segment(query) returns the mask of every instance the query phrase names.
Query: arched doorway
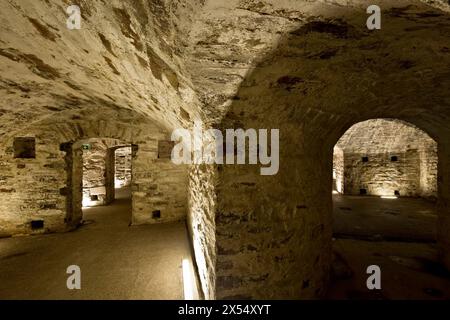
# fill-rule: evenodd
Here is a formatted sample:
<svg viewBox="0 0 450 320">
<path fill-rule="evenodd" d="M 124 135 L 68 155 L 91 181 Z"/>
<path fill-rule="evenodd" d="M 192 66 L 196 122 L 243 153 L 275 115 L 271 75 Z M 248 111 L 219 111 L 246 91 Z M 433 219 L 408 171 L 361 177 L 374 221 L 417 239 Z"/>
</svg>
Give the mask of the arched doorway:
<svg viewBox="0 0 450 320">
<path fill-rule="evenodd" d="M 436 243 L 437 223 L 437 143 L 422 130 L 406 122 L 394 119 L 373 119 L 358 123 L 349 128 L 336 144 L 333 153 L 333 181 L 339 183 L 333 183 L 333 249 L 332 276 L 328 298 L 349 299 L 406 299 L 448 298 L 448 283 L 444 266 L 440 264 Z M 369 276 L 365 270 L 372 265 L 378 266 L 383 277 L 383 291 L 368 290 L 366 280 Z"/>
</svg>

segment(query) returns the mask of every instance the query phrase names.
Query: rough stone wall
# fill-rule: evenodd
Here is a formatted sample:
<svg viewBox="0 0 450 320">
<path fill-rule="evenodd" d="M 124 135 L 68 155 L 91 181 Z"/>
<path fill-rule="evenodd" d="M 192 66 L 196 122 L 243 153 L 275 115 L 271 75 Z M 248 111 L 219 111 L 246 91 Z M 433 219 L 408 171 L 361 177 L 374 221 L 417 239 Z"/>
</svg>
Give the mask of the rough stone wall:
<svg viewBox="0 0 450 320">
<path fill-rule="evenodd" d="M 416 149 L 403 153 L 397 152 L 391 153 L 396 155 L 399 160 L 395 162 L 390 160 L 391 154 L 378 153 L 374 154 L 365 153 L 364 156 L 368 158 L 367 162 L 362 161 L 362 154 L 357 154 L 345 153 L 345 165 L 344 170 L 345 174 L 344 193 L 352 195 L 364 194 L 382 196 L 394 196 L 396 191 L 401 196 L 420 196 L 420 163 L 419 154 Z M 361 189 L 366 191 L 361 193 Z"/>
<path fill-rule="evenodd" d="M 114 148 L 110 148 L 106 149 L 105 172 L 105 178 L 106 200 L 106 204 L 109 204 L 113 202 L 115 198 L 115 182 L 114 184 L 115 178 L 115 152 Z"/>
<path fill-rule="evenodd" d="M 45 149 L 46 154 L 59 152 L 59 144 L 91 137 L 112 137 L 131 142 L 147 129 L 139 128 L 137 117 L 129 115 L 137 113 L 139 117 L 166 130 L 185 125 L 190 117 L 198 118 L 200 108 L 184 65 L 183 56 L 187 40 L 186 33 L 201 1 L 80 1 L 69 2 L 64 0 L 52 1 L 0 1 L 1 22 L 0 35 L 0 94 L 2 98 L 0 133 L 2 145 L 8 145 L 10 136 L 40 136 L 39 128 L 52 133 L 53 137 Z M 5 163 L 5 186 L 19 184 L 17 204 L 13 205 L 5 200 L 5 206 L 13 217 L 4 218 L 3 229 L 20 231 L 16 225 L 27 223 L 25 217 L 53 211 L 55 215 L 49 215 L 45 224 L 53 227 L 64 220 L 56 216 L 57 210 L 65 211 L 64 197 L 77 198 L 79 193 L 60 195 L 58 188 L 68 187 L 62 160 L 64 153 L 59 153 L 58 157 L 42 160 L 42 152 L 37 149 L 39 163 L 26 159 L 32 165 L 37 166 L 31 175 L 14 181 L 10 178 L 16 161 Z M 171 192 L 178 192 L 187 174 L 186 168 L 181 179 L 161 177 L 165 184 L 173 184 L 175 188 L 157 185 L 164 193 L 162 202 L 154 206 L 163 209 L 162 220 L 182 217 L 181 200 L 187 192 L 185 187 L 179 198 Z M 68 30 L 66 8 L 73 3 L 81 7 L 82 21 L 82 30 Z M 149 212 L 137 214 L 140 222 L 153 222 L 151 207 Z M 143 203 L 150 202 L 145 191 L 139 191 L 136 197 L 141 197 Z M 61 171 L 48 169 L 44 161 L 51 166 L 61 163 Z M 167 164 L 153 164 L 149 169 L 167 169 Z M 91 126 L 82 123 L 93 119 L 96 123 Z M 44 186 L 34 180 L 50 180 Z M 134 209 L 139 210 L 140 202 L 134 202 Z M 35 208 L 37 201 L 44 207 L 40 209 Z M 31 185 L 42 190 L 30 190 Z M 177 168 L 172 172 L 178 172 L 184 169 Z M 141 190 L 147 181 L 142 181 Z M 124 128 L 132 126 L 135 130 Z"/>
<path fill-rule="evenodd" d="M 214 299 L 216 296 L 215 285 L 216 273 L 215 275 L 216 263 L 216 229 L 215 220 L 217 199 L 216 198 L 217 168 L 212 165 L 195 165 L 191 167 L 189 174 L 189 199 L 188 226 L 194 251 L 197 268 L 203 294 L 206 299 Z"/>
<path fill-rule="evenodd" d="M 112 121 L 104 122 L 92 122 L 88 119 L 78 119 L 73 122 L 51 119 L 51 124 L 40 123 L 24 128 L 21 136 L 36 137 L 36 159 L 14 159 L 13 136 L 1 144 L 3 150 L 7 151 L 1 156 L 5 174 L 3 180 L 4 196 L 3 201 L 4 209 L 0 217 L 3 236 L 20 233 L 64 231 L 76 227 L 82 218 L 81 214 L 82 180 L 83 162 L 81 145 L 93 137 L 107 137 L 113 139 L 103 139 L 103 151 L 105 142 L 115 139 L 137 145 L 138 150 L 133 158 L 132 189 L 132 198 L 133 222 L 137 224 L 182 220 L 186 218 L 187 208 L 187 167 L 171 164 L 170 159 L 158 159 L 157 148 L 158 140 L 167 140 L 167 135 L 157 127 L 145 123 L 123 124 Z M 30 222 L 34 219 L 44 219 L 44 229 L 30 231 Z M 159 217 L 153 215 L 153 211 L 160 211 Z M 118 142 L 110 142 L 109 145 L 114 145 Z M 100 154 L 95 150 L 94 155 Z"/>
<path fill-rule="evenodd" d="M 158 140 L 153 136 L 149 135 L 137 143 L 138 149 L 133 155 L 132 164 L 132 201 L 133 213 L 132 224 L 155 223 L 160 223 L 181 220 L 185 219 L 187 214 L 188 182 L 187 168 L 182 165 L 174 165 L 169 158 L 162 159 L 158 158 Z M 160 140 L 167 140 L 167 136 L 162 136 Z"/>
<path fill-rule="evenodd" d="M 345 194 L 359 195 L 364 190 L 363 194 L 383 196 L 391 196 L 397 193 L 402 196 L 418 196 L 431 197 L 437 195 L 437 145 L 426 133 L 415 127 L 400 121 L 381 119 L 363 121 L 351 127 L 336 144 L 344 151 L 344 190 Z M 335 167 L 339 164 L 335 163 Z"/>
<path fill-rule="evenodd" d="M 331 195 L 331 184 L 317 184 L 310 181 L 323 181 L 323 175 L 331 174 L 331 159 L 328 165 L 327 158 L 319 154 L 311 154 L 307 145 L 302 149 L 288 148 L 295 145 L 294 140 L 303 142 L 299 135 L 291 140 L 281 140 L 280 144 L 284 146 L 280 155 L 280 170 L 276 176 L 259 176 L 259 166 L 244 165 L 234 166 L 230 165 L 224 166 L 218 188 L 218 207 L 216 211 L 216 245 L 217 249 L 216 268 L 216 297 L 223 299 L 299 299 L 320 296 L 326 288 L 328 273 L 327 269 L 331 258 L 328 240 L 331 236 L 330 219 L 327 218 L 329 203 L 314 197 L 319 193 Z M 330 171 L 323 170 L 322 165 Z"/>
<path fill-rule="evenodd" d="M 120 147 L 115 150 L 115 175 L 114 180 L 115 188 L 119 188 L 126 187 L 131 185 L 131 169 L 132 149 L 130 145 L 126 147 Z"/>
<path fill-rule="evenodd" d="M 15 234 L 41 233 L 47 231 L 59 231 L 64 230 L 64 221 L 66 209 L 64 195 L 60 194 L 60 189 L 64 187 L 66 182 L 64 153 L 59 150 L 59 146 L 50 143 L 52 137 L 41 135 L 36 137 L 36 158 L 24 159 L 14 158 L 13 138 L 4 143 L 6 148 L 2 148 L 0 156 L 1 171 L 0 178 L 0 236 L 7 236 Z M 30 223 L 35 220 L 44 220 L 44 227 L 33 230 Z"/>
</svg>

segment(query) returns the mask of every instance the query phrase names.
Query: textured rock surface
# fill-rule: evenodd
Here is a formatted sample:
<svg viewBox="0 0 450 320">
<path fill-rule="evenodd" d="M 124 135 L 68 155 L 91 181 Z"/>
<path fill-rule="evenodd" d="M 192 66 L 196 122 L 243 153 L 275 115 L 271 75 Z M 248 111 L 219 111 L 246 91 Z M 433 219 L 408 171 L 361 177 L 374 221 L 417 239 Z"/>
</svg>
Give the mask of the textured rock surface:
<svg viewBox="0 0 450 320">
<path fill-rule="evenodd" d="M 44 230 L 55 231 L 66 227 L 64 220 L 71 211 L 69 225 L 75 225 L 81 217 L 73 206 L 79 199 L 81 184 L 69 169 L 80 170 L 75 164 L 81 154 L 61 151 L 60 144 L 91 138 L 114 138 L 138 146 L 133 159 L 133 219 L 135 223 L 150 222 L 153 211 L 160 210 L 163 222 L 165 211 L 171 218 L 181 218 L 188 210 L 188 219 L 203 290 L 206 298 L 313 298 L 322 295 L 329 273 L 331 259 L 331 199 L 333 146 L 349 127 L 358 122 L 376 118 L 394 118 L 409 122 L 423 130 L 438 143 L 438 162 L 439 243 L 444 261 L 450 266 L 450 79 L 450 21 L 448 1 L 413 1 L 406 0 L 378 1 L 382 9 L 382 30 L 370 33 L 365 26 L 369 1 L 327 0 L 232 0 L 72 1 L 82 7 L 82 30 L 67 30 L 66 25 L 68 1 L 9 0 L 0 2 L 0 94 L 1 198 L 0 233 L 8 235 L 11 228 L 28 233 L 30 220 L 45 218 Z M 261 177 L 257 166 L 192 167 L 187 175 L 188 168 L 171 166 L 168 159 L 158 159 L 158 140 L 169 140 L 171 129 L 189 126 L 197 119 L 218 128 L 280 128 L 280 170 L 277 176 Z M 36 137 L 36 159 L 13 159 L 13 137 Z"/>
</svg>

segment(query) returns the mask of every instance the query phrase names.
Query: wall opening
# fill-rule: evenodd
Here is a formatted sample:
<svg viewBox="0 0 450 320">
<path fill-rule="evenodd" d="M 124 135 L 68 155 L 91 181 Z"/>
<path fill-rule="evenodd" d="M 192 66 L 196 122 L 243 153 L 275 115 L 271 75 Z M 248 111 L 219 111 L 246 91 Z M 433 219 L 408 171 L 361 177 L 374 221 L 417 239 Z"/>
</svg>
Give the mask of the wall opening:
<svg viewBox="0 0 450 320">
<path fill-rule="evenodd" d="M 33 137 L 17 137 L 15 138 L 14 139 L 13 145 L 14 151 L 14 158 L 20 158 L 29 159 L 36 158 L 35 147 L 35 138 Z"/>
<path fill-rule="evenodd" d="M 121 188 L 129 188 L 131 185 L 131 178 L 132 174 L 131 173 L 132 151 L 132 145 L 126 146 L 115 148 L 114 161 L 115 172 L 114 177 L 114 185 L 116 189 Z"/>
<path fill-rule="evenodd" d="M 414 126 L 398 120 L 388 119 L 376 119 L 362 122 L 351 127 L 338 141 L 334 150 L 333 172 L 342 172 L 341 177 L 343 185 L 343 193 L 347 195 L 365 194 L 375 196 L 384 196 L 393 195 L 395 191 L 403 196 L 414 197 L 437 198 L 437 143 L 424 132 Z M 367 192 L 362 192 L 363 188 Z"/>
<path fill-rule="evenodd" d="M 401 274 L 411 281 L 423 281 L 416 285 L 426 288 L 434 275 L 427 270 L 426 265 L 439 265 L 436 243 L 437 225 L 437 174 L 438 161 L 437 144 L 428 134 L 411 124 L 395 119 L 375 119 L 358 123 L 349 128 L 335 145 L 333 160 L 333 186 L 335 191 L 336 172 L 340 172 L 342 187 L 341 192 L 333 192 L 333 245 L 334 259 L 329 293 L 329 298 L 355 298 L 374 299 L 385 298 L 382 292 L 366 290 L 365 283 L 367 276 L 365 269 L 371 265 L 378 265 L 385 276 L 383 282 L 387 288 L 387 292 L 391 292 L 388 282 L 395 283 L 395 274 Z M 362 284 L 355 291 L 355 283 Z M 430 256 L 430 250 L 434 250 L 436 254 Z M 404 286 L 401 290 L 408 291 L 408 286 Z M 421 276 L 417 277 L 417 272 L 422 272 Z M 345 292 L 347 286 L 347 297 Z"/>
<path fill-rule="evenodd" d="M 110 138 L 91 138 L 78 141 L 70 145 L 70 151 L 66 151 L 66 162 L 70 172 L 68 172 L 68 183 L 67 212 L 66 223 L 70 224 L 74 227 L 85 222 L 86 216 L 90 208 L 110 205 L 116 200 L 126 202 L 123 210 L 127 211 L 128 219 L 131 222 L 131 213 L 132 209 L 131 202 L 132 194 L 131 190 L 132 178 L 132 162 L 131 145 L 119 140 Z"/>
<path fill-rule="evenodd" d="M 34 230 L 39 230 L 44 228 L 44 221 L 42 220 L 35 220 L 31 221 L 31 229 Z"/>
<path fill-rule="evenodd" d="M 83 198 L 82 203 L 83 207 L 89 207 L 107 205 L 111 203 L 116 197 L 116 191 L 119 190 L 123 191 L 130 188 L 131 184 L 131 145 L 126 145 L 126 143 L 116 139 L 100 138 L 92 138 L 81 143 L 83 170 L 82 174 L 83 178 Z"/>
</svg>

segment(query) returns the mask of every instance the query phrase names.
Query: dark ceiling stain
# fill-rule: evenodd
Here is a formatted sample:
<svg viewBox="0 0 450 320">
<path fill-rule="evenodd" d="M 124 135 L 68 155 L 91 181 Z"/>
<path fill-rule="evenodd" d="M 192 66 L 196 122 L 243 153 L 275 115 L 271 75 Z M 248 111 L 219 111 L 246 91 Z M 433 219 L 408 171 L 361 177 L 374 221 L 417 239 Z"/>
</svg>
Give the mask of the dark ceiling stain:
<svg viewBox="0 0 450 320">
<path fill-rule="evenodd" d="M 301 36 L 306 35 L 312 33 L 321 33 L 328 34 L 336 38 L 345 39 L 355 39 L 360 38 L 362 34 L 357 31 L 355 27 L 342 20 L 337 20 L 327 21 L 316 20 L 307 23 L 295 31 L 291 32 L 291 34 L 297 36 Z"/>
<path fill-rule="evenodd" d="M 112 62 L 110 58 L 109 60 L 109 58 L 104 56 L 105 57 L 103 57 L 110 67 L 115 74 L 120 75 L 120 73 L 116 68 Z"/>
<path fill-rule="evenodd" d="M 28 17 L 28 19 L 42 36 L 47 39 L 54 42 L 56 41 L 54 40 L 60 36 L 56 35 L 52 32 L 44 25 L 37 20 L 33 18 Z"/>
<path fill-rule="evenodd" d="M 45 63 L 39 58 L 32 54 L 26 54 L 12 48 L 7 49 L 0 49 L 0 55 L 1 55 L 13 61 L 25 64 L 30 71 L 43 78 L 53 80 L 61 76 L 56 69 Z"/>
<path fill-rule="evenodd" d="M 116 57 L 112 49 L 112 46 L 110 42 L 102 33 L 98 33 L 99 36 L 104 46 L 112 55 Z"/>
<path fill-rule="evenodd" d="M 137 50 L 142 51 L 143 49 L 143 45 L 140 38 L 136 32 L 131 28 L 131 24 L 132 24 L 130 16 L 126 10 L 118 8 L 114 8 L 113 10 L 116 16 L 116 17 L 119 21 L 122 33 L 127 37 L 131 39 L 133 44 Z"/>
<path fill-rule="evenodd" d="M 154 77 L 162 82 L 162 74 L 164 74 L 174 89 L 178 89 L 179 83 L 177 75 L 164 60 L 161 59 L 151 47 L 147 45 L 147 55 L 149 60 L 151 71 Z"/>
</svg>

